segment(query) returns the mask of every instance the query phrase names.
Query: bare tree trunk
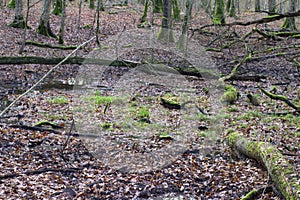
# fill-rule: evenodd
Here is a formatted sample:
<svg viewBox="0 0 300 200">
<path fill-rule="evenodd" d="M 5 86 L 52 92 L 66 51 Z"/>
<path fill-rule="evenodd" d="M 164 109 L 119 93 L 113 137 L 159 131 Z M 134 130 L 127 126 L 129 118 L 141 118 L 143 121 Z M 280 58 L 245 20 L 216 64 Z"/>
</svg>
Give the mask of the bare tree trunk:
<svg viewBox="0 0 300 200">
<path fill-rule="evenodd" d="M 270 14 L 271 13 L 275 13 L 276 11 L 276 0 L 268 0 L 268 5 Z"/>
<path fill-rule="evenodd" d="M 163 0 L 163 13 L 162 24 L 160 30 L 158 34 L 158 39 L 167 42 L 173 42 L 175 41 L 174 38 L 171 23 L 172 19 L 171 18 L 171 10 L 172 12 L 171 5 L 171 0 Z"/>
<path fill-rule="evenodd" d="M 63 2 L 62 1 L 64 0 L 55 0 L 54 5 L 54 11 L 53 9 L 52 14 L 61 16 L 62 14 L 62 8 L 63 10 L 62 6 Z"/>
<path fill-rule="evenodd" d="M 172 0 L 171 3 L 172 3 L 173 13 L 173 17 L 175 21 L 180 21 L 181 17 L 180 16 L 180 9 L 178 4 L 178 0 Z"/>
<path fill-rule="evenodd" d="M 66 6 L 66 0 L 61 0 L 62 2 L 60 3 L 62 3 L 61 7 L 62 5 L 61 16 L 61 23 L 59 33 L 59 44 L 63 44 L 64 42 L 64 30 L 65 24 L 66 10 L 65 12 Z"/>
<path fill-rule="evenodd" d="M 99 46 L 100 46 L 99 33 L 100 19 L 100 8 L 101 0 L 98 0 L 97 5 L 97 17 L 96 21 L 97 19 L 96 24 L 96 42 L 98 45 Z"/>
<path fill-rule="evenodd" d="M 23 41 L 19 50 L 19 54 L 23 54 L 22 53 L 24 49 L 26 40 L 26 36 L 28 25 L 29 12 L 30 6 L 30 0 L 27 0 L 27 9 L 26 13 L 25 26 L 23 34 Z"/>
<path fill-rule="evenodd" d="M 214 10 L 213 23 L 216 24 L 225 24 L 225 18 L 224 9 L 225 11 L 224 6 L 224 0 L 216 0 L 215 11 Z"/>
<path fill-rule="evenodd" d="M 79 42 L 80 34 L 80 28 L 81 18 L 82 4 L 82 0 L 80 0 L 79 3 L 78 19 L 77 22 L 77 33 L 76 35 L 77 45 L 79 45 L 80 41 Z M 77 52 L 74 54 L 77 55 Z"/>
<path fill-rule="evenodd" d="M 182 26 L 182 31 L 181 36 L 180 36 L 178 41 L 177 46 L 179 49 L 183 50 L 185 49 L 187 45 L 186 46 L 187 38 L 187 34 L 188 22 L 190 10 L 191 4 L 191 0 L 186 0 L 186 4 L 185 13 Z"/>
<path fill-rule="evenodd" d="M 37 31 L 38 33 L 49 37 L 53 37 L 57 38 L 57 37 L 52 31 L 50 27 L 50 21 L 49 23 L 50 15 L 51 0 L 44 0 L 43 12 L 42 13 L 40 19 L 39 25 Z"/>
<path fill-rule="evenodd" d="M 95 1 L 94 0 L 90 0 L 89 7 L 90 9 L 94 9 L 95 7 Z"/>
<path fill-rule="evenodd" d="M 162 11 L 162 3 L 163 5 L 162 0 L 152 0 L 153 6 L 153 12 L 156 13 L 161 13 Z"/>
<path fill-rule="evenodd" d="M 24 29 L 26 25 L 24 19 L 22 12 L 23 11 L 23 7 L 22 0 L 15 0 L 15 14 L 14 21 L 9 25 L 12 27 L 16 28 L 20 28 Z"/>
<path fill-rule="evenodd" d="M 255 11 L 257 12 L 261 11 L 260 2 L 260 0 L 255 0 Z"/>
<path fill-rule="evenodd" d="M 291 17 L 289 18 L 285 18 L 284 24 L 283 24 L 282 28 L 293 31 L 296 31 L 297 30 L 295 22 L 295 17 Z M 296 10 L 296 0 L 289 0 L 289 12 L 295 12 Z"/>
<path fill-rule="evenodd" d="M 145 25 L 147 17 L 148 10 L 149 0 L 145 0 L 144 5 L 144 9 L 143 14 L 139 21 L 138 27 L 141 28 L 145 27 Z"/>
</svg>

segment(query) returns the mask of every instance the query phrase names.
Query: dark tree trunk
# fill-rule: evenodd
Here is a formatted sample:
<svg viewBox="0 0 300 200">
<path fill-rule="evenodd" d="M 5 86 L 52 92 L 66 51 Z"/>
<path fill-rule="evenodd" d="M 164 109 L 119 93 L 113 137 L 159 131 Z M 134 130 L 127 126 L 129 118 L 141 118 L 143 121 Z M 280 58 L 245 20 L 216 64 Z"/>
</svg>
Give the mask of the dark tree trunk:
<svg viewBox="0 0 300 200">
<path fill-rule="evenodd" d="M 171 11 L 172 11 L 171 6 L 171 0 L 163 0 L 163 15 L 161 28 L 159 33 L 158 34 L 158 39 L 162 41 L 168 42 L 172 42 L 176 41 L 174 39 L 172 28 Z"/>
</svg>

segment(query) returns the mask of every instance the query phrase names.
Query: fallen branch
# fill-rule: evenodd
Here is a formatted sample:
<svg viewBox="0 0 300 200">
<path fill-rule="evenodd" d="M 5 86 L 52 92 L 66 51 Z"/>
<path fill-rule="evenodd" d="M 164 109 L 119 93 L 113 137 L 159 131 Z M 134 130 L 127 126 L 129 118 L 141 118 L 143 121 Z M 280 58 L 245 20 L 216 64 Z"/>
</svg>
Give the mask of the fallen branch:
<svg viewBox="0 0 300 200">
<path fill-rule="evenodd" d="M 259 89 L 263 92 L 263 93 L 269 97 L 274 100 L 279 100 L 285 102 L 286 104 L 294 109 L 295 109 L 296 112 L 300 112 L 300 107 L 297 106 L 290 101 L 286 96 L 273 94 L 274 93 L 269 92 L 262 88 Z"/>
<path fill-rule="evenodd" d="M 41 174 L 47 172 L 57 172 L 64 173 L 77 172 L 83 169 L 84 168 L 63 168 L 59 169 L 51 168 L 44 168 L 37 170 L 33 170 L 27 171 L 23 173 L 15 173 L 3 175 L 0 175 L 0 180 L 12 178 L 18 177 L 24 175 L 32 175 Z"/>
<path fill-rule="evenodd" d="M 80 45 L 74 50 L 66 57 L 62 60 L 56 65 L 52 68 L 39 80 L 30 88 L 22 94 L 20 95 L 9 105 L 0 113 L 0 117 L 6 112 L 17 102 L 23 97 L 33 90 L 36 86 L 40 84 L 46 77 L 56 69 L 62 64 L 70 57 L 76 52 L 83 46 L 92 41 L 95 37 L 96 36 L 92 37 L 92 38 L 85 42 Z"/>
<path fill-rule="evenodd" d="M 85 64 L 95 64 L 104 65 L 109 66 L 107 65 L 116 66 L 129 66 L 135 67 L 138 63 L 131 61 L 121 60 L 123 61 L 100 59 L 91 58 L 77 57 L 68 57 L 64 58 L 54 57 L 49 58 L 32 56 L 27 56 L 29 57 L 0 57 L 0 65 L 4 65 L 25 64 L 34 64 L 51 65 L 58 64 L 64 60 L 63 64 L 76 64 L 80 65 Z"/>
<path fill-rule="evenodd" d="M 272 186 L 265 186 L 267 187 L 263 187 L 258 189 L 254 189 L 248 193 L 243 197 L 242 196 L 241 200 L 250 200 L 257 199 L 257 197 L 263 193 L 268 193 L 272 191 Z"/>
<path fill-rule="evenodd" d="M 288 161 L 284 157 L 277 148 L 270 144 L 265 142 L 252 141 L 245 138 L 235 132 L 230 134 L 227 138 L 228 143 L 230 147 L 236 150 L 237 152 L 247 156 L 254 159 L 260 163 L 266 168 L 269 175 L 275 186 L 284 197 L 289 200 L 295 200 L 300 199 L 300 182 L 299 184 L 300 177 L 298 173 Z"/>
<path fill-rule="evenodd" d="M 191 29 L 192 32 L 199 31 L 200 31 L 205 28 L 215 26 L 247 26 L 255 24 L 264 24 L 272 22 L 283 19 L 287 17 L 295 17 L 300 16 L 300 10 L 296 12 L 289 12 L 281 14 L 279 13 L 273 14 L 275 15 L 266 16 L 262 18 L 255 20 L 246 22 L 238 21 L 230 23 L 224 24 L 211 24 L 205 25 L 199 28 L 195 29 Z"/>
<path fill-rule="evenodd" d="M 251 56 L 252 57 L 250 53 L 249 55 L 245 56 L 243 60 L 237 64 L 235 65 L 230 74 L 227 75 L 223 77 L 219 78 L 219 82 L 225 82 L 225 81 L 230 79 L 235 76 L 236 73 L 239 67 L 250 60 L 251 60 Z"/>
<path fill-rule="evenodd" d="M 14 128 L 18 128 L 27 130 L 40 131 L 45 131 L 56 134 L 62 134 L 62 132 L 57 130 L 46 128 L 36 126 L 20 125 L 9 125 L 9 127 Z"/>
<path fill-rule="evenodd" d="M 34 41 L 27 40 L 24 44 L 27 45 L 32 45 L 34 46 L 46 48 L 57 49 L 70 50 L 75 49 L 78 47 L 76 46 L 65 46 L 59 45 L 59 46 L 47 44 Z"/>
</svg>

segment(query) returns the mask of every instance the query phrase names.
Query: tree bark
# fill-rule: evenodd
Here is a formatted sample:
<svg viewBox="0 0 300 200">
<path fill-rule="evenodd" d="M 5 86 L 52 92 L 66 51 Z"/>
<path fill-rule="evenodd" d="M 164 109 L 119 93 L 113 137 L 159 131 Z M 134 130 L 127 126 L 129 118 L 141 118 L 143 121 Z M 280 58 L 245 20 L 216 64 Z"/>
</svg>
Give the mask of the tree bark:
<svg viewBox="0 0 300 200">
<path fill-rule="evenodd" d="M 225 20 L 224 7 L 224 0 L 216 0 L 216 4 L 213 18 L 213 23 L 216 24 L 225 24 Z"/>
<path fill-rule="evenodd" d="M 15 0 L 15 15 L 14 20 L 9 26 L 16 28 L 19 28 L 24 29 L 26 25 L 22 12 L 23 10 L 23 5 L 22 0 Z"/>
<path fill-rule="evenodd" d="M 286 199 L 291 200 L 295 200 L 300 199 L 300 185 L 299 183 L 300 177 L 297 171 L 293 167 L 284 157 L 279 150 L 269 143 L 254 141 L 249 140 L 234 132 L 228 136 L 228 140 L 229 146 L 237 151 L 237 152 L 254 159 L 263 165 L 267 170 L 270 177 L 279 191 Z"/>
<path fill-rule="evenodd" d="M 169 42 L 173 42 L 175 41 L 172 29 L 171 22 L 172 21 L 171 14 L 172 9 L 171 8 L 171 0 L 163 0 L 163 13 L 162 24 L 159 32 L 157 37 L 159 41 L 160 40 L 169 43 Z"/>
<path fill-rule="evenodd" d="M 63 2 L 62 1 L 64 0 L 55 0 L 54 8 L 52 12 L 52 14 L 60 16 L 62 15 L 62 8 L 63 10 L 62 6 Z"/>
<path fill-rule="evenodd" d="M 295 17 L 288 17 L 290 18 L 285 18 L 284 24 L 282 26 L 283 29 L 292 30 L 290 31 L 295 31 L 297 30 L 295 22 Z M 289 12 L 295 12 L 296 10 L 296 0 L 289 0 Z"/>
<path fill-rule="evenodd" d="M 180 36 L 178 41 L 177 44 L 178 49 L 185 50 L 185 49 L 187 46 L 186 41 L 187 43 L 187 30 L 188 26 L 189 12 L 191 6 L 191 2 L 190 0 L 186 0 L 186 4 L 185 13 L 182 26 L 182 31 L 181 36 Z"/>
<path fill-rule="evenodd" d="M 37 31 L 38 33 L 46 36 L 51 37 L 57 38 L 57 37 L 52 31 L 50 27 L 50 21 L 49 23 L 50 15 L 51 0 L 44 0 L 43 11 L 41 15 L 39 25 Z"/>
<path fill-rule="evenodd" d="M 144 5 L 144 9 L 143 14 L 139 21 L 138 27 L 141 28 L 145 27 L 146 21 L 147 20 L 148 6 L 150 0 L 145 0 Z"/>
<path fill-rule="evenodd" d="M 268 9 L 270 13 L 275 13 L 276 9 L 276 0 L 268 0 Z"/>
<path fill-rule="evenodd" d="M 61 0 L 61 5 L 62 3 L 61 7 L 62 11 L 61 9 L 61 23 L 59 31 L 59 44 L 64 44 L 64 35 L 65 25 L 66 9 L 66 0 Z"/>
</svg>

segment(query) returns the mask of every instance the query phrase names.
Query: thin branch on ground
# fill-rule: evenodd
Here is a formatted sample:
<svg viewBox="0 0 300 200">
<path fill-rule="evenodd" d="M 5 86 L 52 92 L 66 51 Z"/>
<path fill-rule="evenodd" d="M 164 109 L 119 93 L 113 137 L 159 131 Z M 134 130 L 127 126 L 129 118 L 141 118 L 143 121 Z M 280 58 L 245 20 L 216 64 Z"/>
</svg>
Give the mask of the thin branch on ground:
<svg viewBox="0 0 300 200">
<path fill-rule="evenodd" d="M 0 180 L 2 180 L 12 178 L 18 177 L 24 175 L 34 175 L 41 174 L 47 172 L 51 172 L 68 173 L 72 173 L 77 172 L 83 169 L 83 167 L 78 167 L 80 168 L 44 168 L 36 170 L 32 170 L 26 171 L 23 173 L 14 173 L 2 175 L 0 176 Z"/>
</svg>

